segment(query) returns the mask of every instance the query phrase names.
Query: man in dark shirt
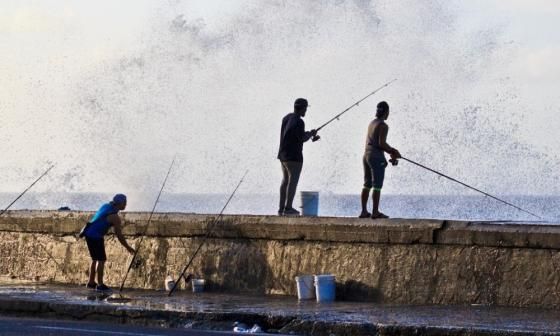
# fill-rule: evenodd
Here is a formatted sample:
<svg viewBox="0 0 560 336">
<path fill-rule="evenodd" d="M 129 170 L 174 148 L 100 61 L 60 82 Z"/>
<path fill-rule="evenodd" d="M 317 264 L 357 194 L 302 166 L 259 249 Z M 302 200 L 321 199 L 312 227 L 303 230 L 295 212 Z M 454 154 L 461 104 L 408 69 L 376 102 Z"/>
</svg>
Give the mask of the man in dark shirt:
<svg viewBox="0 0 560 336">
<path fill-rule="evenodd" d="M 313 136 L 315 141 L 319 139 L 316 130 L 305 132 L 305 125 L 302 119 L 306 114 L 308 103 L 306 99 L 299 98 L 294 101 L 294 112 L 286 115 L 282 121 L 278 158 L 281 162 L 283 178 L 280 188 L 280 199 L 278 215 L 299 215 L 299 212 L 293 208 L 293 201 L 303 164 L 303 143 L 307 141 Z"/>
</svg>

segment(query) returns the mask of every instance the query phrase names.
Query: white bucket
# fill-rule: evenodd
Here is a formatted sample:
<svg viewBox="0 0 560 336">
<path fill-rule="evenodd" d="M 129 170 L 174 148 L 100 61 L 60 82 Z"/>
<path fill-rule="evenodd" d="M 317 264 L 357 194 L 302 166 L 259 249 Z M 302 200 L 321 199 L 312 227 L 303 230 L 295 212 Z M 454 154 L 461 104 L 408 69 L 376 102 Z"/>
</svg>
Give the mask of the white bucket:
<svg viewBox="0 0 560 336">
<path fill-rule="evenodd" d="M 203 292 L 204 290 L 205 280 L 203 279 L 192 279 L 191 283 L 192 285 L 192 291 L 196 293 Z"/>
<path fill-rule="evenodd" d="M 300 300 L 304 300 L 313 299 L 314 297 L 314 287 L 313 283 L 314 277 L 313 275 L 303 275 L 299 276 L 296 276 L 295 278 L 297 286 L 297 292 L 299 301 Z"/>
<path fill-rule="evenodd" d="M 322 275 L 315 275 L 314 280 L 315 278 L 315 285 L 317 302 L 330 302 L 334 301 L 335 297 L 335 276 L 331 274 L 324 274 Z"/>
<path fill-rule="evenodd" d="M 304 216 L 318 216 L 319 200 L 319 192 L 309 191 L 300 191 L 301 199 L 301 206 L 302 210 L 301 215 Z"/>
<path fill-rule="evenodd" d="M 167 276 L 165 280 L 165 288 L 167 291 L 171 291 L 171 290 L 175 284 L 175 283 L 174 279 L 170 276 Z"/>
</svg>

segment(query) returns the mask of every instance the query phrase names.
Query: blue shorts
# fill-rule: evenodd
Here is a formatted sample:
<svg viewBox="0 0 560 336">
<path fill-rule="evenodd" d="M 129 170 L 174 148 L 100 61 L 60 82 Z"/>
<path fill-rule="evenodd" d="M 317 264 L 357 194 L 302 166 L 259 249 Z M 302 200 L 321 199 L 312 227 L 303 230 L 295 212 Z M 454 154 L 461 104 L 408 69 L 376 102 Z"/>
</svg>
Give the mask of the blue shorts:
<svg viewBox="0 0 560 336">
<path fill-rule="evenodd" d="M 364 154 L 363 160 L 364 174 L 364 188 L 369 189 L 373 188 L 380 191 L 383 186 L 384 177 L 385 173 L 385 169 L 387 166 L 387 162 L 385 158 L 372 158 Z"/>
</svg>

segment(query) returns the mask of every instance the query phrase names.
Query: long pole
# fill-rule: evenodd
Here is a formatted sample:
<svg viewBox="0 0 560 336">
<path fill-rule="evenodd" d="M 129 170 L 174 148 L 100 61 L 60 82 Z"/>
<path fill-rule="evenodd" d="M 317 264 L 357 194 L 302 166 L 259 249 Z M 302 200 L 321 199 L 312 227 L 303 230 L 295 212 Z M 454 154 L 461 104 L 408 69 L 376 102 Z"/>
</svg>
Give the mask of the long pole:
<svg viewBox="0 0 560 336">
<path fill-rule="evenodd" d="M 135 251 L 124 276 L 119 289 L 119 293 L 122 292 L 125 283 L 128 275 L 132 267 L 140 249 L 143 239 L 146 234 L 154 212 L 166 183 L 171 171 L 175 161 L 175 157 L 174 157 L 168 170 L 157 197 L 154 203 L 152 211 L 150 213 L 147 224 L 146 224 L 142 235 L 141 236 L 139 241 L 136 246 Z"/>
<path fill-rule="evenodd" d="M 0 212 L 0 216 L 7 212 L 8 209 L 14 204 L 29 190 L 38 182 L 45 176 L 46 176 L 55 165 L 51 165 L 48 169 L 21 193 L 4 209 Z M 45 253 L 55 264 L 62 272 L 66 274 L 64 270 L 61 266 L 51 254 L 49 250 L 40 243 L 36 245 L 39 246 Z M 21 227 L 19 223 L 15 222 L 11 222 L 14 224 L 19 227 Z M 34 240 L 35 239 L 36 239 L 35 235 L 31 234 Z"/>
<path fill-rule="evenodd" d="M 542 217 L 535 214 L 520 207 L 506 201 L 492 195 L 488 193 L 471 186 L 454 178 L 448 176 L 435 170 L 428 167 L 419 163 L 404 157 L 400 158 L 420 167 L 430 171 L 434 173 L 466 187 L 476 191 L 498 201 L 503 203 L 516 209 L 531 215 L 537 218 L 542 219 Z"/>
<path fill-rule="evenodd" d="M 367 95 L 350 106 L 340 113 L 335 116 L 331 119 L 316 129 L 317 132 L 335 120 L 340 119 L 338 118 L 347 112 L 354 107 L 357 106 L 363 101 L 376 93 L 382 89 L 388 86 L 392 83 L 398 79 L 394 79 L 384 84 Z"/>
<path fill-rule="evenodd" d="M 40 180 L 49 173 L 49 171 L 56 165 L 52 165 L 40 176 L 30 185 L 12 201 L 6 208 L 1 211 L 0 212 L 0 216 L 2 215 L 15 203 L 30 189 Z"/>
<path fill-rule="evenodd" d="M 183 269 L 177 280 L 175 281 L 173 286 L 169 292 L 168 297 L 172 295 L 178 285 L 179 281 L 184 277 L 185 273 L 190 266 L 200 250 L 210 235 L 213 230 L 214 226 L 222 216 L 225 210 L 245 178 L 249 171 L 247 170 L 229 197 L 218 216 L 212 222 L 208 227 L 207 231 L 205 236 L 195 251 L 191 256 L 189 261 Z"/>
</svg>

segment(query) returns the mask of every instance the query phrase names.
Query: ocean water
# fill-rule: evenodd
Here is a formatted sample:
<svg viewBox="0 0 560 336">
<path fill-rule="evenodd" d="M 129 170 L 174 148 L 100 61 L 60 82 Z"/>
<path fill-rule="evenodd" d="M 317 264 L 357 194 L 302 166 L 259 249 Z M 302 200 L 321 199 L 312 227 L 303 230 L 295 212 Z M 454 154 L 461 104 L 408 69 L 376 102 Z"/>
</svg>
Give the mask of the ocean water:
<svg viewBox="0 0 560 336">
<path fill-rule="evenodd" d="M 382 195 L 380 210 L 392 217 L 401 218 L 420 218 L 507 221 L 551 223 L 560 223 L 560 196 L 498 196 L 504 200 L 543 217 L 539 219 L 488 197 L 472 195 Z M 27 193 L 10 209 L 57 209 L 65 205 L 73 210 L 96 210 L 99 205 L 111 199 L 111 194 L 95 193 Z M 164 192 L 157 205 L 156 212 L 174 212 L 208 214 L 219 213 L 230 195 L 224 194 L 181 194 Z M 240 194 L 235 195 L 223 213 L 232 214 L 276 215 L 277 210 L 278 196 L 271 194 Z M 319 216 L 355 217 L 360 213 L 360 194 L 348 195 L 325 193 L 319 195 Z M 129 199 L 127 211 L 151 211 L 157 195 L 129 195 Z M 4 208 L 18 195 L 14 193 L 0 193 L 0 205 Z M 298 193 L 294 202 L 294 207 L 299 207 L 301 203 Z"/>
<path fill-rule="evenodd" d="M 78 192 L 103 190 L 124 191 L 129 195 L 129 211 L 150 211 L 172 158 L 178 157 L 156 211 L 219 213 L 234 184 L 248 168 L 249 176 L 225 213 L 277 214 L 277 187 L 282 177 L 276 157 L 282 117 L 292 110 L 294 98 L 305 97 L 312 104 L 305 118 L 306 128 L 316 128 L 382 84 L 398 79 L 321 131 L 321 141 L 304 145 L 305 164 L 299 190 L 320 190 L 320 216 L 356 216 L 360 209 L 359 195 L 362 182 L 362 156 L 366 131 L 380 99 L 391 104 L 389 143 L 407 157 L 494 194 L 542 216 L 547 221 L 560 223 L 560 142 L 554 132 L 558 125 L 556 95 L 538 100 L 521 74 L 512 73 L 518 56 L 528 48 L 505 33 L 507 26 L 520 23 L 501 16 L 483 18 L 478 6 L 465 6 L 468 1 L 362 0 L 311 1 L 291 0 L 230 1 L 233 11 L 227 15 L 196 14 L 197 1 L 139 1 L 124 17 L 132 19 L 138 8 L 150 13 L 136 25 L 135 33 L 119 38 L 113 34 L 127 27 L 117 11 L 108 11 L 119 19 L 92 25 L 62 20 L 46 40 L 43 33 L 16 35 L 6 44 L 14 55 L 4 67 L 9 70 L 0 105 L 0 138 L 5 149 L 0 163 L 0 207 L 5 207 L 17 195 L 2 192 L 22 190 L 52 163 L 54 170 L 15 205 L 14 209 L 56 209 L 63 206 L 81 210 L 94 210 L 112 195 Z M 388 170 L 381 210 L 392 217 L 530 221 L 536 218 L 468 190 L 404 161 Z M 78 18 L 86 3 L 63 5 Z M 444 196 L 423 196 L 434 192 Z M 49 18 L 55 8 L 44 13 Z"/>
</svg>

